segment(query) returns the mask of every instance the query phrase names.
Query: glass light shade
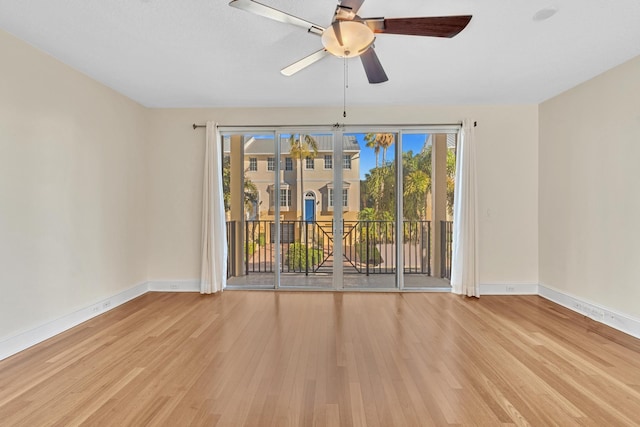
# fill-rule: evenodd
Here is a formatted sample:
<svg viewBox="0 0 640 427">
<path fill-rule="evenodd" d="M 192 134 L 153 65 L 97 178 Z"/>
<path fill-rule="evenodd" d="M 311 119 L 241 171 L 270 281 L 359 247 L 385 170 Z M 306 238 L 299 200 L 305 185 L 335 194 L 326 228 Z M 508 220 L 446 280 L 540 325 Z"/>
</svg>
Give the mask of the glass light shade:
<svg viewBox="0 0 640 427">
<path fill-rule="evenodd" d="M 332 54 L 339 57 L 353 57 L 362 54 L 373 42 L 375 38 L 372 30 L 364 23 L 356 21 L 340 21 L 340 31 L 342 38 L 343 46 L 338 41 L 333 26 L 329 26 L 322 34 L 322 43 L 326 50 Z"/>
</svg>

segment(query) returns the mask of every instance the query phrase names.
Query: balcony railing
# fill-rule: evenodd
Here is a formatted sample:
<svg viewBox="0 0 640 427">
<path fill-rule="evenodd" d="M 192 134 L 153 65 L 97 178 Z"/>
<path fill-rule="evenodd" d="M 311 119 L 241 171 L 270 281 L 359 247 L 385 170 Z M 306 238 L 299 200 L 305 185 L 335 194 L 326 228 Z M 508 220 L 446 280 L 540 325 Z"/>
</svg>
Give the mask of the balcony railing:
<svg viewBox="0 0 640 427">
<path fill-rule="evenodd" d="M 302 273 L 306 275 L 319 272 L 331 273 L 335 262 L 333 252 L 335 238 L 333 222 L 329 221 L 280 221 L 280 265 L 276 267 L 275 261 L 275 225 L 274 221 L 256 220 L 245 221 L 244 240 L 244 274 L 263 273 L 272 273 L 278 267 L 282 273 Z M 395 221 L 343 221 L 342 233 L 343 257 L 342 261 L 344 273 L 371 274 L 396 274 L 397 264 L 396 226 Z M 431 243 L 431 221 L 406 221 L 402 222 L 402 249 L 404 274 L 420 274 L 431 275 L 432 248 Z M 235 221 L 232 228 L 228 225 L 227 234 L 235 237 Z M 229 264 L 229 271 L 235 271 L 235 265 Z M 230 259 L 234 252 L 229 246 Z"/>
<path fill-rule="evenodd" d="M 287 273 L 303 273 L 307 274 L 319 271 L 333 257 L 333 238 L 331 222 L 301 221 L 280 221 L 280 248 L 281 258 L 280 271 Z M 273 272 L 275 264 L 275 225 L 273 221 L 254 220 L 245 222 L 245 270 L 246 274 L 252 273 Z"/>
<path fill-rule="evenodd" d="M 236 221 L 227 221 L 226 224 L 227 250 L 227 279 L 235 275 L 236 265 L 235 249 L 236 247 Z"/>
<path fill-rule="evenodd" d="M 452 252 L 453 244 L 453 221 L 441 221 L 441 230 L 440 255 L 441 267 L 440 269 L 442 278 L 451 279 Z"/>
<path fill-rule="evenodd" d="M 396 253 L 396 226 L 395 221 L 344 221 L 343 247 L 346 261 L 359 273 L 366 274 L 394 274 L 397 266 Z M 430 221 L 413 221 L 405 220 L 402 225 L 403 254 L 404 274 L 431 274 L 431 232 Z"/>
</svg>

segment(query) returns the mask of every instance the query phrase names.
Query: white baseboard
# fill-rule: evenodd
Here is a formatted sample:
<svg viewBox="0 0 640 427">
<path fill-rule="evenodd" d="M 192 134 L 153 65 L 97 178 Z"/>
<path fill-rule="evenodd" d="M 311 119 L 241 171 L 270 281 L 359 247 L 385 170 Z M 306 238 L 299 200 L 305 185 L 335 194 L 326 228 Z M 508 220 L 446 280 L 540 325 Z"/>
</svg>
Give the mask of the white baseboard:
<svg viewBox="0 0 640 427">
<path fill-rule="evenodd" d="M 538 285 L 531 283 L 522 283 L 518 284 L 480 284 L 480 295 L 538 295 Z"/>
<path fill-rule="evenodd" d="M 150 290 L 146 281 L 115 295 L 92 304 L 84 308 L 9 338 L 0 342 L 0 361 L 10 356 L 48 339 L 73 327 L 144 294 Z"/>
<path fill-rule="evenodd" d="M 565 293 L 544 285 L 538 285 L 539 290 L 538 294 L 542 297 L 586 316 L 594 320 L 635 337 L 640 339 L 640 319 L 621 313 L 609 308 L 579 298 Z"/>
<path fill-rule="evenodd" d="M 183 280 L 161 281 L 148 281 L 148 287 L 149 291 L 156 292 L 200 292 L 200 280 Z"/>
</svg>

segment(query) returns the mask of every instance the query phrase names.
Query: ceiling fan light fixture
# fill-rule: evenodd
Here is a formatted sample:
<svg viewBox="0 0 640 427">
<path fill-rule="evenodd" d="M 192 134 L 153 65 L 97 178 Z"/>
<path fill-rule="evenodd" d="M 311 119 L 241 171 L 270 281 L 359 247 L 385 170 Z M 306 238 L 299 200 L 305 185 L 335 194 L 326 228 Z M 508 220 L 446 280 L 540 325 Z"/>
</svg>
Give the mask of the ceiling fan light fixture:
<svg viewBox="0 0 640 427">
<path fill-rule="evenodd" d="M 322 34 L 322 43 L 325 49 L 332 54 L 338 57 L 343 57 L 348 58 L 361 55 L 374 42 L 375 38 L 373 31 L 364 23 L 357 21 L 339 21 L 341 42 L 336 34 L 333 26 L 329 26 Z"/>
<path fill-rule="evenodd" d="M 338 4 L 329 27 L 325 28 L 311 22 L 263 4 L 255 0 L 231 0 L 229 5 L 236 8 L 277 21 L 303 28 L 310 34 L 320 35 L 323 48 L 295 62 L 281 70 L 282 75 L 290 76 L 329 55 L 341 58 L 349 58 L 359 56 L 369 83 L 374 84 L 386 82 L 388 78 L 373 46 L 377 34 L 381 33 L 405 35 L 450 38 L 455 36 L 467 27 L 473 15 L 458 15 L 427 17 L 389 18 L 360 18 L 358 11 L 365 0 L 338 0 Z M 343 61 L 346 67 L 347 61 Z"/>
</svg>

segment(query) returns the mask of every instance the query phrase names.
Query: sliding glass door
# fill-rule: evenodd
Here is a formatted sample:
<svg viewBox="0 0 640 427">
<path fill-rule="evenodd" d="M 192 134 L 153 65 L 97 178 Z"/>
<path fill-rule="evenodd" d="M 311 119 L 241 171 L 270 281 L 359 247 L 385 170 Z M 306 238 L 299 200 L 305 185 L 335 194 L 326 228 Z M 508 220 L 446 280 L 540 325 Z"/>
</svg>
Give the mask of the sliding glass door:
<svg viewBox="0 0 640 427">
<path fill-rule="evenodd" d="M 364 132 L 344 134 L 344 148 L 348 147 L 350 151 L 344 150 L 343 176 L 349 176 L 359 181 L 358 198 L 352 205 L 345 209 L 343 219 L 344 228 L 343 239 L 344 257 L 345 261 L 343 279 L 344 289 L 394 289 L 398 287 L 397 274 L 396 215 L 397 205 L 396 148 L 398 137 L 398 132 L 368 130 Z"/>
<path fill-rule="evenodd" d="M 229 286 L 239 288 L 327 289 L 345 290 L 447 289 L 447 267 L 450 263 L 450 239 L 453 186 L 451 171 L 455 170 L 455 129 L 447 133 L 413 129 L 365 128 L 347 132 L 343 129 L 308 129 L 301 131 L 286 129 L 261 132 L 231 132 L 223 134 L 225 199 L 229 256 Z"/>
<path fill-rule="evenodd" d="M 334 166 L 333 157 L 335 146 L 333 133 L 314 133 L 292 132 L 279 134 L 279 154 L 285 169 L 281 171 L 280 191 L 288 199 L 282 203 L 279 218 L 281 233 L 278 249 L 281 261 L 279 286 L 283 288 L 298 289 L 333 289 L 335 257 L 334 213 L 330 204 L 331 190 L 334 179 Z"/>
<path fill-rule="evenodd" d="M 273 191 L 275 184 L 274 134 L 229 133 L 223 135 L 223 181 L 225 210 L 227 225 L 228 271 L 228 284 L 232 286 L 245 286 L 255 288 L 273 288 L 276 279 L 277 263 L 274 247 L 274 232 L 273 225 L 275 216 L 274 201 L 277 195 Z"/>
</svg>

